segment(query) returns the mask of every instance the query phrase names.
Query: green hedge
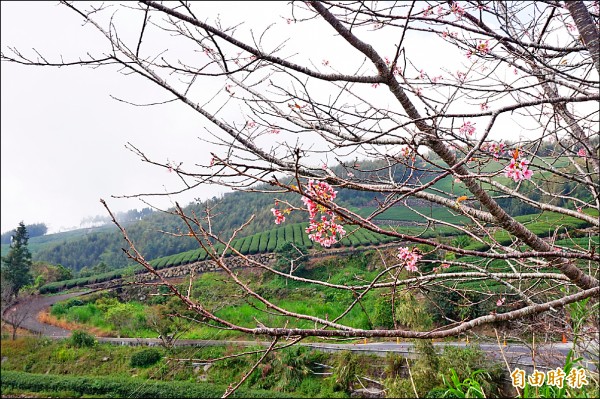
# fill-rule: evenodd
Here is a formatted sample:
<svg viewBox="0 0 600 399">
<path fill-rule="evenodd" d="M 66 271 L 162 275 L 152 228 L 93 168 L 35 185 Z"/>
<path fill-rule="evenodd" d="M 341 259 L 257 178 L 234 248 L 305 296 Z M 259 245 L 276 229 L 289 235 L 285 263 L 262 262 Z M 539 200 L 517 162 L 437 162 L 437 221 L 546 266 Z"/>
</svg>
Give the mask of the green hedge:
<svg viewBox="0 0 600 399">
<path fill-rule="evenodd" d="M 159 269 L 165 267 L 168 260 L 168 257 L 162 257 L 161 259 L 160 257 L 157 263 L 156 268 Z"/>
<path fill-rule="evenodd" d="M 264 232 L 260 234 L 259 248 L 259 252 L 263 253 L 267 251 L 268 244 L 269 240 L 269 232 L 265 232 L 267 231 Z"/>
<path fill-rule="evenodd" d="M 179 254 L 173 255 L 174 260 L 173 261 L 172 265 L 174 266 L 178 266 L 182 264 L 183 257 L 185 256 L 185 253 L 181 253 Z"/>
<path fill-rule="evenodd" d="M 81 395 L 105 395 L 109 397 L 144 398 L 220 398 L 227 387 L 214 384 L 173 381 L 168 382 L 164 381 L 148 380 L 123 377 L 79 376 L 69 376 L 45 374 L 34 374 L 22 372 L 2 370 L 0 378 L 2 388 L 10 388 L 36 392 L 75 392 Z M 281 397 L 281 393 L 258 390 L 238 389 L 231 397 L 274 398 Z"/>
<path fill-rule="evenodd" d="M 121 278 L 123 274 L 123 270 L 116 270 L 109 272 L 100 274 L 87 277 L 60 281 L 46 284 L 41 286 L 39 290 L 40 294 L 46 294 L 55 293 L 64 290 L 76 287 L 84 286 L 90 284 L 98 283 L 115 279 Z"/>
<path fill-rule="evenodd" d="M 371 244 L 376 245 L 382 243 L 380 239 L 374 235 L 377 233 L 374 233 L 369 230 L 365 229 L 361 229 L 361 231 L 363 235 L 366 239 L 370 241 Z"/>
<path fill-rule="evenodd" d="M 261 234 L 254 234 L 252 237 L 250 244 L 249 251 L 250 254 L 255 254 L 259 252 L 259 245 L 261 237 Z"/>
<path fill-rule="evenodd" d="M 304 246 L 303 232 L 300 224 L 295 224 L 293 225 L 294 243 L 298 246 Z"/>
<path fill-rule="evenodd" d="M 350 235 L 345 236 L 351 241 L 352 246 L 356 247 L 361 245 L 360 240 L 361 239 L 357 238 L 356 233 L 354 233 Z M 347 233 L 348 233 L 354 230 L 355 228 L 351 226 L 347 226 L 345 229 Z"/>
<path fill-rule="evenodd" d="M 198 250 L 198 255 L 196 260 L 198 261 L 202 261 L 207 258 L 207 254 L 206 250 L 202 249 Z"/>
<path fill-rule="evenodd" d="M 181 264 L 187 264 L 191 263 L 191 259 L 194 254 L 195 250 L 190 251 L 184 252 L 182 257 Z"/>
<path fill-rule="evenodd" d="M 252 239 L 252 237 L 250 236 L 245 238 L 242 246 L 241 247 L 240 252 L 245 255 L 247 255 L 249 252 L 250 246 Z"/>
<path fill-rule="evenodd" d="M 366 235 L 364 229 L 360 228 L 355 234 L 361 245 L 366 246 L 371 245 L 371 241 L 370 240 Z"/>
<path fill-rule="evenodd" d="M 285 242 L 285 238 L 284 227 L 281 227 L 277 229 L 277 235 L 276 248 L 281 245 Z"/>
<path fill-rule="evenodd" d="M 289 225 L 289 224 L 285 226 L 284 230 L 284 234 L 285 242 L 294 242 L 294 234 L 292 225 Z M 283 243 L 278 242 L 278 246 L 279 245 Z"/>
<path fill-rule="evenodd" d="M 240 238 L 233 241 L 232 246 L 234 249 L 240 252 L 241 252 L 241 249 L 246 239 L 247 238 Z"/>
<path fill-rule="evenodd" d="M 274 229 L 269 231 L 269 240 L 267 246 L 267 252 L 273 252 L 277 247 L 277 232 L 279 231 Z"/>
</svg>

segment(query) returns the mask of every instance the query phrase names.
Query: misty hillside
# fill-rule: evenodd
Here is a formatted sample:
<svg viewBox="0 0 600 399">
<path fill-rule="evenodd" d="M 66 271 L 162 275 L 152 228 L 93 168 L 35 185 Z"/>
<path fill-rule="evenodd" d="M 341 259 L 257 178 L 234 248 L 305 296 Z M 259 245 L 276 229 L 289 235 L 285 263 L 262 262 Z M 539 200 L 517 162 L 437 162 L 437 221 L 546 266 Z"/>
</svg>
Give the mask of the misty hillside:
<svg viewBox="0 0 600 399">
<path fill-rule="evenodd" d="M 126 266 L 129 262 L 122 250 L 126 243 L 114 225 L 108 224 L 103 226 L 83 229 L 31 238 L 29 244 L 34 261 L 43 261 L 55 264 L 60 264 L 78 272 L 85 267 L 89 269 L 103 261 L 110 269 Z M 233 192 L 199 203 L 191 203 L 184 208 L 187 215 L 193 212 L 199 217 L 205 216 L 206 207 L 211 208 L 211 223 L 213 231 L 225 238 L 229 238 L 233 232 L 253 215 L 254 219 L 238 236 L 243 237 L 274 228 L 273 216 L 270 210 L 274 205 L 274 198 L 302 207 L 302 203 L 297 195 L 288 193 L 278 194 L 243 192 Z M 197 245 L 193 239 L 186 237 L 176 237 L 163 232 L 176 233 L 186 232 L 185 224 L 177 217 L 165 212 L 146 212 L 137 220 L 129 220 L 125 223 L 129 235 L 147 260 L 195 249 Z M 341 205 L 355 207 L 375 206 L 374 194 L 339 189 L 337 202 Z M 352 168 L 354 174 L 363 178 L 375 177 L 380 173 L 387 173 L 383 166 L 364 160 L 360 166 L 361 171 Z M 306 215 L 300 212 L 292 212 L 286 219 L 292 223 L 306 221 Z M 394 174 L 400 182 L 405 178 L 405 171 L 396 166 Z M 337 173 L 344 174 L 342 166 L 332 168 Z M 8 246 L 3 245 L 3 254 Z M 262 188 L 269 190 L 268 186 Z"/>
</svg>

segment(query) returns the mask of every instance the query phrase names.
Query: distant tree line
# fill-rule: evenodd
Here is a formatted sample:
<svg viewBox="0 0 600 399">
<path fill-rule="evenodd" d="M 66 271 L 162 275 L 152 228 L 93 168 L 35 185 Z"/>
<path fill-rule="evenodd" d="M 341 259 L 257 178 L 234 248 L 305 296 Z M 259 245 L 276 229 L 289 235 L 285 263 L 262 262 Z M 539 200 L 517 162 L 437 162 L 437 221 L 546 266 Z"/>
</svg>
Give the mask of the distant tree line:
<svg viewBox="0 0 600 399">
<path fill-rule="evenodd" d="M 28 233 L 28 237 L 31 238 L 45 235 L 48 230 L 47 226 L 43 223 L 34 223 L 36 224 L 24 225 Z M 0 244 L 11 244 L 11 237 L 16 236 L 16 229 L 14 229 L 9 231 L 2 234 L 0 240 Z"/>
</svg>

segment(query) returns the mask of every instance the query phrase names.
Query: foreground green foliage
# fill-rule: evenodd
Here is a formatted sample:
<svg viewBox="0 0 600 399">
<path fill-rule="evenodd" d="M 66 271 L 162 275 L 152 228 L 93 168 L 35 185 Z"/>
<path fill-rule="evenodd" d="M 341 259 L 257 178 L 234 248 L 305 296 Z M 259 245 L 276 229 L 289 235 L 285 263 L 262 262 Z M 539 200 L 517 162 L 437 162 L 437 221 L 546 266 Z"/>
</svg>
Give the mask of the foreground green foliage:
<svg viewBox="0 0 600 399">
<path fill-rule="evenodd" d="M 80 348 L 89 348 L 93 347 L 96 343 L 96 339 L 92 335 L 87 333 L 83 331 L 75 330 L 69 339 L 71 344 L 75 347 Z"/>
<path fill-rule="evenodd" d="M 149 383 L 133 378 L 95 376 L 91 377 L 80 377 L 45 374 L 35 374 L 13 371 L 3 371 L 0 378 L 3 391 L 10 388 L 36 392 L 40 391 L 71 392 L 81 395 L 87 394 L 96 395 L 107 395 L 103 397 L 152 398 L 220 398 L 227 386 L 217 386 L 210 384 L 201 384 L 177 381 L 165 382 L 157 381 Z M 276 398 L 280 396 L 275 392 L 241 389 L 232 395 L 232 397 L 253 398 Z"/>
<path fill-rule="evenodd" d="M 131 367 L 147 367 L 156 364 L 161 358 L 161 354 L 157 349 L 151 348 L 146 348 L 132 355 L 130 363 Z"/>
</svg>

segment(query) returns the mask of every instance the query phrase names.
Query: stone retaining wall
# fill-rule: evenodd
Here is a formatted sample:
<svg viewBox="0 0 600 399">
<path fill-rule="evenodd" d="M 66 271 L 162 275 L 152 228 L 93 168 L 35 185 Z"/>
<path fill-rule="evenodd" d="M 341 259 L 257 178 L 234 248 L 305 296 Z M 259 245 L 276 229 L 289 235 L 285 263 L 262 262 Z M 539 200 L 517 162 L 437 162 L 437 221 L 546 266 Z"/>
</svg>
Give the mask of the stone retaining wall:
<svg viewBox="0 0 600 399">
<path fill-rule="evenodd" d="M 208 272 L 213 272 L 221 270 L 217 264 L 212 260 L 205 260 L 184 265 L 176 266 L 158 270 L 158 273 L 166 279 L 176 278 L 188 275 L 193 271 L 195 275 Z M 130 282 L 137 283 L 144 283 L 156 281 L 157 277 L 151 273 L 147 272 L 134 275 L 132 279 L 117 279 L 95 284 L 85 286 L 93 289 L 103 289 L 112 288 L 126 284 Z M 272 253 L 247 255 L 247 258 L 266 265 L 270 265 L 274 264 L 276 258 L 276 254 Z M 246 259 L 239 257 L 228 257 L 225 260 L 227 266 L 232 269 L 251 266 Z"/>
<path fill-rule="evenodd" d="M 188 275 L 193 271 L 196 275 L 203 273 L 220 271 L 221 270 L 213 260 L 205 260 L 184 265 L 175 266 L 159 270 L 157 272 L 167 279 L 182 277 Z M 355 253 L 371 249 L 381 249 L 400 246 L 400 241 L 376 246 L 362 246 L 357 248 L 349 247 L 334 249 L 327 249 L 320 251 L 311 251 L 309 258 L 319 258 L 333 256 L 349 256 Z M 105 289 L 117 287 L 130 283 L 144 283 L 153 282 L 157 280 L 156 276 L 147 272 L 136 275 L 132 278 L 110 280 L 105 282 L 87 285 L 86 287 L 93 289 Z M 264 254 L 247 255 L 248 258 L 262 264 L 271 266 L 275 263 L 277 256 L 275 253 L 262 253 Z M 250 266 L 249 262 L 243 258 L 235 256 L 226 258 L 225 261 L 228 267 L 232 269 L 246 267 Z"/>
</svg>

